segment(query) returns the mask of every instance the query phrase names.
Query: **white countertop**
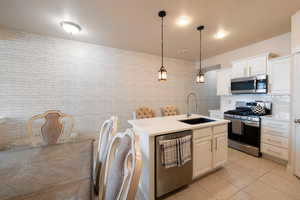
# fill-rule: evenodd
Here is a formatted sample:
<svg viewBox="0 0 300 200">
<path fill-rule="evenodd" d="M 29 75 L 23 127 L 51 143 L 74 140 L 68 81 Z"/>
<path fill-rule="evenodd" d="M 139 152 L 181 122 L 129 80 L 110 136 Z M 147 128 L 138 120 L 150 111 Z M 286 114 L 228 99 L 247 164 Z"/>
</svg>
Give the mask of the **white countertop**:
<svg viewBox="0 0 300 200">
<path fill-rule="evenodd" d="M 151 136 L 161 135 L 174 132 L 188 130 L 197 129 L 212 126 L 220 125 L 225 124 L 229 122 L 228 120 L 222 120 L 216 119 L 209 117 L 196 114 L 192 114 L 188 119 L 190 119 L 202 117 L 215 120 L 217 121 L 199 124 L 191 125 L 179 121 L 177 120 L 182 120 L 187 119 L 186 115 L 180 115 L 163 117 L 159 117 L 143 119 L 132 120 L 128 120 L 128 123 L 132 125 L 135 129 L 145 134 L 147 134 Z"/>
<path fill-rule="evenodd" d="M 273 120 L 282 121 L 289 122 L 290 121 L 289 116 L 284 116 L 270 115 L 264 115 L 266 116 L 261 116 L 262 119 L 266 119 Z"/>
</svg>

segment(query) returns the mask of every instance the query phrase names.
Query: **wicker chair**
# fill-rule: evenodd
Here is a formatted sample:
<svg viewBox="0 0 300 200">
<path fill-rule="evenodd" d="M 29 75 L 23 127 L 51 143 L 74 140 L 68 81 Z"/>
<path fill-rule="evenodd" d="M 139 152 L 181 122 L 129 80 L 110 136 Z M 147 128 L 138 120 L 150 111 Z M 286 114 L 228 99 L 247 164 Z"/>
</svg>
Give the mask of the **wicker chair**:
<svg viewBox="0 0 300 200">
<path fill-rule="evenodd" d="M 178 115 L 179 113 L 177 108 L 175 107 L 177 106 L 171 105 L 167 105 L 161 108 L 162 116 L 169 116 Z"/>
<path fill-rule="evenodd" d="M 150 118 L 155 117 L 155 113 L 154 112 L 151 108 L 146 107 L 142 106 L 144 107 L 139 107 L 134 114 L 133 118 L 136 119 Z"/>
</svg>

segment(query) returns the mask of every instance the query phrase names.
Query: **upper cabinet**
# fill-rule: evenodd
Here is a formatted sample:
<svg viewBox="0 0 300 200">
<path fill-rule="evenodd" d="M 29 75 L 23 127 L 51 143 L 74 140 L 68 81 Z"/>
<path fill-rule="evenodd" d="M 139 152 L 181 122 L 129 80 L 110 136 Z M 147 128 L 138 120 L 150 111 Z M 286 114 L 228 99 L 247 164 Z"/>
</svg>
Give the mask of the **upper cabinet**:
<svg viewBox="0 0 300 200">
<path fill-rule="evenodd" d="M 267 54 L 262 55 L 245 59 L 232 62 L 232 78 L 238 78 L 252 76 L 263 74 L 268 74 L 268 59 L 275 56 L 274 55 L 274 54 L 267 53 Z"/>
<path fill-rule="evenodd" d="M 290 94 L 291 76 L 291 59 L 290 55 L 285 57 L 280 57 L 269 61 L 269 68 L 270 72 L 269 77 L 269 91 L 271 94 L 278 95 L 288 95 Z"/>
<path fill-rule="evenodd" d="M 265 56 L 261 56 L 252 58 L 248 60 L 248 64 L 249 76 L 253 76 L 262 74 L 266 74 L 267 72 L 267 65 L 268 57 L 266 54 Z"/>
<path fill-rule="evenodd" d="M 243 60 L 239 61 L 234 61 L 232 64 L 232 78 L 238 78 L 248 76 L 248 65 L 247 60 Z"/>
<path fill-rule="evenodd" d="M 300 11 L 299 11 L 294 15 L 292 16 L 291 23 L 292 27 L 291 28 L 291 41 L 292 53 L 295 53 L 300 51 Z"/>
<path fill-rule="evenodd" d="M 232 74 L 232 69 L 230 68 L 226 68 L 218 70 L 217 75 L 217 95 L 220 96 L 229 95 L 231 94 L 230 83 L 231 78 Z"/>
</svg>

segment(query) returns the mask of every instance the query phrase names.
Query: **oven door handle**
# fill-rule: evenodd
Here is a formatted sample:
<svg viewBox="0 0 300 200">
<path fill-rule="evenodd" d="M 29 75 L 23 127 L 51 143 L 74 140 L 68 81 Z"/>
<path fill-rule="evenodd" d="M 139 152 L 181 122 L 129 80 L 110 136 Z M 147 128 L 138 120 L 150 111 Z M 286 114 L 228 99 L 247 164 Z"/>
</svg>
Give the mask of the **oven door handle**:
<svg viewBox="0 0 300 200">
<path fill-rule="evenodd" d="M 250 122 L 242 121 L 243 124 L 247 126 L 255 127 L 259 127 L 259 123 L 255 122 Z"/>
</svg>

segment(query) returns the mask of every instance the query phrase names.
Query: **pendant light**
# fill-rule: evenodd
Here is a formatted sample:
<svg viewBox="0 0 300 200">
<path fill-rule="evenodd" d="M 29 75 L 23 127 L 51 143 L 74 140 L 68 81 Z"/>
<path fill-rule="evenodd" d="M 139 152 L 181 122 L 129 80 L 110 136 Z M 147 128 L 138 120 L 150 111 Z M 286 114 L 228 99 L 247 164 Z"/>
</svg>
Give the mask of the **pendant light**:
<svg viewBox="0 0 300 200">
<path fill-rule="evenodd" d="M 163 53 L 164 53 L 163 48 L 164 47 L 163 44 L 163 19 L 166 15 L 166 11 L 162 10 L 163 11 L 159 11 L 158 15 L 159 15 L 160 18 L 161 16 L 161 67 L 159 71 L 158 72 L 158 81 L 166 81 L 167 79 L 167 71 L 164 66 Z"/>
<path fill-rule="evenodd" d="M 198 32 L 199 30 L 200 36 L 200 57 L 199 64 L 200 66 L 199 71 L 196 77 L 196 83 L 203 83 L 205 82 L 204 73 L 202 73 L 202 31 L 204 28 L 204 26 L 202 25 L 198 27 L 197 28 Z"/>
</svg>

